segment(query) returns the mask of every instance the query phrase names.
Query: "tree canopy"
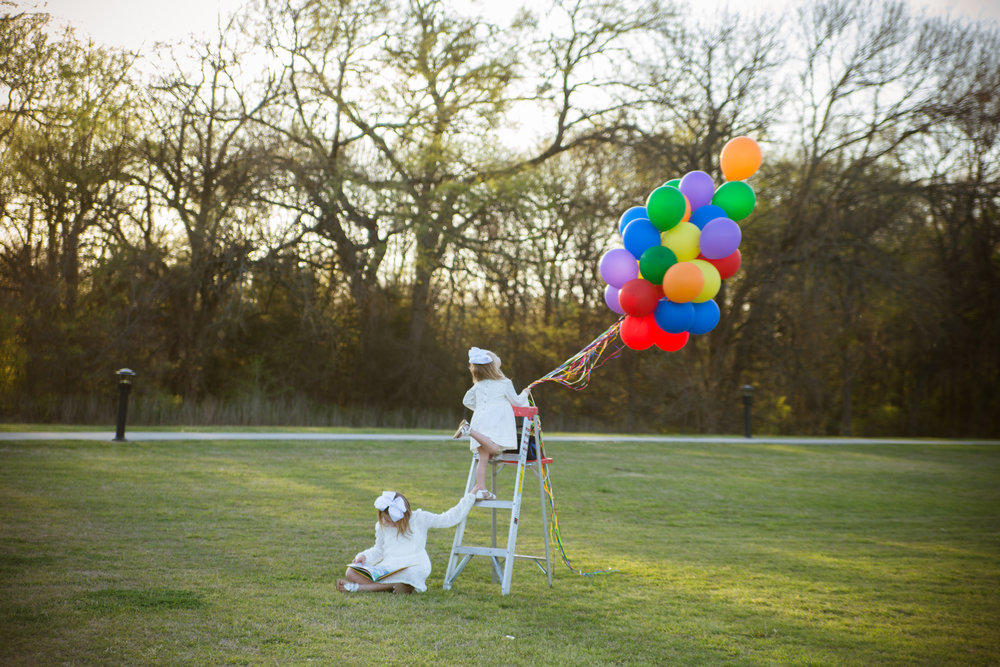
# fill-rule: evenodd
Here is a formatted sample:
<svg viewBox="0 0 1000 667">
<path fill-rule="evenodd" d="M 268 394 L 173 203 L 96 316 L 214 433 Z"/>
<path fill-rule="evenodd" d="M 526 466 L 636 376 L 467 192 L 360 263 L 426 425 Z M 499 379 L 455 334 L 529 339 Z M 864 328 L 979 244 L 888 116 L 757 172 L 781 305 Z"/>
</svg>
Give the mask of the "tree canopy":
<svg viewBox="0 0 1000 667">
<path fill-rule="evenodd" d="M 249 4 L 208 39 L 160 45 L 152 55 L 128 54 L 53 29 L 49 16 L 0 3 L 0 386 L 5 420 L 109 421 L 115 369 L 126 366 L 138 372 L 133 413 L 138 421 L 446 426 L 461 415 L 460 397 L 470 381 L 464 352 L 473 345 L 496 350 L 516 385 L 526 385 L 570 357 L 618 318 L 604 303 L 599 258 L 621 242 L 617 218 L 665 181 L 699 169 L 720 179 L 719 151 L 734 136 L 752 135 L 764 149 L 764 165 L 751 180 L 759 204 L 742 226 L 743 267 L 723 286 L 719 326 L 675 353 L 627 350 L 600 368 L 584 392 L 544 383 L 534 390 L 549 423 L 570 430 L 729 433 L 741 431 L 740 385 L 753 384 L 755 430 L 768 433 L 997 437 L 1000 432 L 1000 36 L 997 25 L 915 15 L 894 1 L 818 0 L 774 20 L 724 14 L 693 21 L 658 1 L 554 0 L 502 24 L 440 0 L 271 0 Z"/>
</svg>

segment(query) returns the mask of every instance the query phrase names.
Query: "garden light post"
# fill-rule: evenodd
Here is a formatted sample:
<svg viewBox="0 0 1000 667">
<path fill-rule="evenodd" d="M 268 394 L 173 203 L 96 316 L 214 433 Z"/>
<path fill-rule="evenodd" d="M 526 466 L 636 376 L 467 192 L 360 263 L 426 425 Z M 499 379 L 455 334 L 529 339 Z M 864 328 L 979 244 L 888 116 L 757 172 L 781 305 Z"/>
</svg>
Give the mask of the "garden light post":
<svg viewBox="0 0 1000 667">
<path fill-rule="evenodd" d="M 752 438 L 751 421 L 751 407 L 753 399 L 753 393 L 755 389 L 752 385 L 746 384 L 741 387 L 742 397 L 744 408 L 745 434 L 746 439 Z"/>
<path fill-rule="evenodd" d="M 116 434 L 112 441 L 125 441 L 125 430 L 128 398 L 135 372 L 127 368 L 122 368 L 115 373 L 118 378 L 119 394 L 119 399 Z"/>
</svg>

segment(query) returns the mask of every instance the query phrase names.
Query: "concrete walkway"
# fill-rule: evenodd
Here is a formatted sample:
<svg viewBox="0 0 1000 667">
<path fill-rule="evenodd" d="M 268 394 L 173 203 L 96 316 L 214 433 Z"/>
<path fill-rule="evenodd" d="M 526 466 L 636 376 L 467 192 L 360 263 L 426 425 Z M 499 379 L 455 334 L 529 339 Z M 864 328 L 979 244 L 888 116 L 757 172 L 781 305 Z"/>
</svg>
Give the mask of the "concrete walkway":
<svg viewBox="0 0 1000 667">
<path fill-rule="evenodd" d="M 559 434 L 545 436 L 545 441 L 630 442 L 637 441 L 663 443 L 732 444 L 853 445 L 878 445 L 895 444 L 918 445 L 1000 445 L 1000 440 L 979 439 L 891 438 L 810 437 L 754 437 L 750 439 L 736 436 L 666 436 L 644 435 Z M 360 433 L 332 432 L 328 433 L 308 432 L 225 432 L 141 431 L 126 431 L 126 441 L 229 440 L 257 441 L 276 440 L 322 441 L 451 441 L 450 434 Z M 0 441 L 70 441 L 74 440 L 113 441 L 114 431 L 66 431 L 8 432 L 0 431 Z"/>
</svg>

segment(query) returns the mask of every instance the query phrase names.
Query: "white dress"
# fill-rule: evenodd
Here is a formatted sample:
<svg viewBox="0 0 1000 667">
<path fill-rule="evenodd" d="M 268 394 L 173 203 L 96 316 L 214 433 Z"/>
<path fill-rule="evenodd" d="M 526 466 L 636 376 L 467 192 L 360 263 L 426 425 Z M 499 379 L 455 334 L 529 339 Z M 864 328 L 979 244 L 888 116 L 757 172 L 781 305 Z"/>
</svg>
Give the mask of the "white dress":
<svg viewBox="0 0 1000 667">
<path fill-rule="evenodd" d="M 357 555 L 364 556 L 366 566 L 377 566 L 391 571 L 407 565 L 402 572 L 380 579 L 378 583 L 407 583 L 420 593 L 426 591 L 426 580 L 433 568 L 426 550 L 427 533 L 429 528 L 445 528 L 457 525 L 469 512 L 475 500 L 474 494 L 465 494 L 458 504 L 442 514 L 437 514 L 419 509 L 411 513 L 409 524 L 410 532 L 406 535 L 402 535 L 393 527 L 376 523 L 375 532 L 375 545 Z"/>
<path fill-rule="evenodd" d="M 463 405 L 474 411 L 471 421 L 471 428 L 487 436 L 504 449 L 511 450 L 518 449 L 516 423 L 512 406 L 529 406 L 527 389 L 517 394 L 510 379 L 500 380 L 482 380 L 474 384 L 463 397 Z M 470 438 L 470 448 L 474 453 L 480 446 L 474 439 Z"/>
</svg>

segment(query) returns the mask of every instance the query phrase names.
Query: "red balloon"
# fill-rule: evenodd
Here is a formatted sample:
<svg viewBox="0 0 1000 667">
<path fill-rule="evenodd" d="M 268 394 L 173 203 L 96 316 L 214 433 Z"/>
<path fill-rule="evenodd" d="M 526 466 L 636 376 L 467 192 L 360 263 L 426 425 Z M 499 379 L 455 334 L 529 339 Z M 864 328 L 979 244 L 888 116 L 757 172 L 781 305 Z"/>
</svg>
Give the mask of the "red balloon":
<svg viewBox="0 0 1000 667">
<path fill-rule="evenodd" d="M 657 303 L 662 296 L 662 290 L 645 279 L 637 278 L 627 282 L 619 291 L 619 304 L 626 314 L 637 317 L 644 317 L 652 314 L 656 307 Z"/>
<path fill-rule="evenodd" d="M 741 254 L 738 249 L 726 257 L 719 259 L 708 259 L 701 255 L 698 257 L 712 264 L 719 272 L 721 279 L 727 279 L 736 273 L 741 266 Z"/>
<path fill-rule="evenodd" d="M 653 345 L 656 337 L 656 331 L 659 330 L 652 315 L 641 317 L 627 315 L 622 322 L 619 333 L 624 344 L 631 349 L 638 350 L 644 350 Z"/>
<path fill-rule="evenodd" d="M 670 333 L 658 328 L 659 332 L 655 337 L 654 342 L 659 349 L 669 352 L 678 351 L 686 345 L 690 337 L 690 333 L 686 331 L 679 333 Z"/>
</svg>

